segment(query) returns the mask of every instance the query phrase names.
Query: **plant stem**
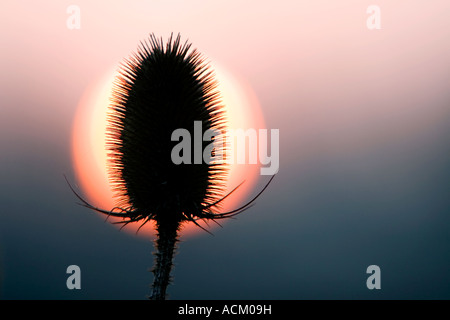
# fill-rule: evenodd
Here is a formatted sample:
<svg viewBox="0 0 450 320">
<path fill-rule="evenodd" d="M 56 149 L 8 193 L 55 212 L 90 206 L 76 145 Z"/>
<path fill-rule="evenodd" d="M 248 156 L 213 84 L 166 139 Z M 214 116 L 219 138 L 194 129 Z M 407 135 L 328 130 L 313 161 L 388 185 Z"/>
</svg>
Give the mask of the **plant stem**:
<svg viewBox="0 0 450 320">
<path fill-rule="evenodd" d="M 165 300 L 167 287 L 170 281 L 170 273 L 173 265 L 172 262 L 178 235 L 178 223 L 174 224 L 175 223 L 166 224 L 158 223 L 157 227 L 158 235 L 156 242 L 156 252 L 154 253 L 156 257 L 155 267 L 152 271 L 154 275 L 154 279 L 152 287 L 152 293 L 149 300 Z"/>
</svg>

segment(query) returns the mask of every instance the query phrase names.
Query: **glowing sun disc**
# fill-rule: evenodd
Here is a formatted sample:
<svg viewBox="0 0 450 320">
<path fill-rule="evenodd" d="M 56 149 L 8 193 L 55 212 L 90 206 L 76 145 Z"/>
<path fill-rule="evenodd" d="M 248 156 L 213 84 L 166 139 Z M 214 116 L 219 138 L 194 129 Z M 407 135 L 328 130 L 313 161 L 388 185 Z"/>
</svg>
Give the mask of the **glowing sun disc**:
<svg viewBox="0 0 450 320">
<path fill-rule="evenodd" d="M 94 206 L 108 211 L 115 207 L 115 199 L 114 194 L 110 187 L 107 169 L 107 154 L 105 146 L 107 118 L 113 84 L 118 71 L 110 71 L 87 88 L 78 105 L 72 132 L 72 156 L 75 175 L 80 188 L 85 199 Z M 260 107 L 255 95 L 247 84 L 221 67 L 214 63 L 212 66 L 215 71 L 215 77 L 218 82 L 218 89 L 221 93 L 222 101 L 226 108 L 229 129 L 265 129 L 265 124 Z M 222 212 L 229 211 L 240 206 L 251 194 L 259 176 L 260 164 L 230 164 L 225 194 L 245 180 L 244 184 L 222 202 Z M 147 237 L 155 235 L 154 224 L 148 222 L 136 234 Z M 200 229 L 192 223 L 184 223 L 181 231 L 181 235 L 194 235 Z M 135 233 L 142 224 L 133 222 L 122 229 Z M 216 224 L 207 226 L 202 222 L 200 224 L 210 231 Z M 122 219 L 110 217 L 111 222 L 123 221 Z"/>
</svg>

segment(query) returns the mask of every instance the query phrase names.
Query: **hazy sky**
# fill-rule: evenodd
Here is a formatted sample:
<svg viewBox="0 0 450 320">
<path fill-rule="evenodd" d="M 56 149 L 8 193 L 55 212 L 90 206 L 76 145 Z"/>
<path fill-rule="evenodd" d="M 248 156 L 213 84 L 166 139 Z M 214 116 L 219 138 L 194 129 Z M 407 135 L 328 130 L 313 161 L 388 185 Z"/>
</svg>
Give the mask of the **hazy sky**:
<svg viewBox="0 0 450 320">
<path fill-rule="evenodd" d="M 214 230 L 214 237 L 204 232 L 182 240 L 175 258 L 174 283 L 167 289 L 171 299 L 450 299 L 450 150 L 448 140 L 450 133 L 450 26 L 448 1 L 397 0 L 393 1 L 332 0 L 298 1 L 229 1 L 4 1 L 0 15 L 1 50 L 0 55 L 0 209 L 0 299 L 144 299 L 150 292 L 153 245 L 151 240 L 120 231 L 95 213 L 80 207 L 64 180 L 63 173 L 74 179 L 71 145 L 72 126 L 80 99 L 92 84 L 131 53 L 150 32 L 167 39 L 171 32 L 178 33 L 211 60 L 216 61 L 245 81 L 257 96 L 267 127 L 280 129 L 280 171 L 270 187 L 250 210 Z M 73 264 L 80 266 L 82 290 L 67 290 L 66 267 Z M 381 270 L 381 290 L 368 290 L 366 268 L 377 264 Z M 75 4 L 80 10 L 80 29 L 69 29 L 67 7 Z M 366 13 L 370 5 L 378 5 L 381 29 L 369 29 L 367 22 L 374 13 Z"/>
</svg>

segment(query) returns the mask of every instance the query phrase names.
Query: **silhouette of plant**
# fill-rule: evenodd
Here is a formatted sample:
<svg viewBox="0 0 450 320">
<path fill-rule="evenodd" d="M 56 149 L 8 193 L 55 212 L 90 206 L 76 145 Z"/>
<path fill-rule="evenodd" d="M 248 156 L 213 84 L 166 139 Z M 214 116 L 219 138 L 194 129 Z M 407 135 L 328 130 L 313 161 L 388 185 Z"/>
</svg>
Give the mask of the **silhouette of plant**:
<svg viewBox="0 0 450 320">
<path fill-rule="evenodd" d="M 107 215 L 123 218 L 119 223 L 126 224 L 136 222 L 144 224 L 151 220 L 155 221 L 157 232 L 154 274 L 154 279 L 150 300 L 161 300 L 166 298 L 166 289 L 169 283 L 173 256 L 182 222 L 191 221 L 203 229 L 197 220 L 217 220 L 231 217 L 249 208 L 252 204 L 267 187 L 270 182 L 250 201 L 237 209 L 227 212 L 220 212 L 220 206 L 223 200 L 237 188 L 224 196 L 226 181 L 227 167 L 223 164 L 201 162 L 201 164 L 174 164 L 171 157 L 172 148 L 179 142 L 171 141 L 171 136 L 174 130 L 184 128 L 194 137 L 194 121 L 201 121 L 203 132 L 209 129 L 222 130 L 226 128 L 226 119 L 212 71 L 198 51 L 192 49 L 189 43 L 180 44 L 180 34 L 175 39 L 171 36 L 165 46 L 162 39 L 157 39 L 152 33 L 148 42 L 144 41 L 133 55 L 122 64 L 119 75 L 114 84 L 113 96 L 109 114 L 107 132 L 108 168 L 111 182 L 117 197 L 117 206 L 109 211 L 97 208 L 89 204 L 72 189 L 84 206 Z M 203 150 L 209 142 L 203 142 Z M 220 150 L 225 154 L 227 150 Z"/>
</svg>

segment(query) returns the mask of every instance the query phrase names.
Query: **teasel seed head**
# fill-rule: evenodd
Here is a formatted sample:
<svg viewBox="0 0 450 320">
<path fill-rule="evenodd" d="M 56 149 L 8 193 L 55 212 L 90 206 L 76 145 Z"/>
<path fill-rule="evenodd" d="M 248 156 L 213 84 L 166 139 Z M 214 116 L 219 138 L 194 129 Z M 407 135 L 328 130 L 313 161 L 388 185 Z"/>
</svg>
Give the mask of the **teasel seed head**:
<svg viewBox="0 0 450 320">
<path fill-rule="evenodd" d="M 199 52 L 191 49 L 191 45 L 186 42 L 181 44 L 179 34 L 174 40 L 172 35 L 166 45 L 151 34 L 148 42 L 143 42 L 136 53 L 123 63 L 118 76 L 115 81 L 107 128 L 107 148 L 109 152 L 109 169 L 110 181 L 117 196 L 117 204 L 126 222 L 155 220 L 158 224 L 165 221 L 177 223 L 212 216 L 214 207 L 224 192 L 227 169 L 224 164 L 205 163 L 197 164 L 175 164 L 171 158 L 172 150 L 178 142 L 171 139 L 172 133 L 177 129 L 186 129 L 194 137 L 194 121 L 201 121 L 203 132 L 209 129 L 223 131 L 226 126 L 225 112 L 212 71 Z M 202 150 L 211 142 L 204 141 L 202 146 Z"/>
</svg>

